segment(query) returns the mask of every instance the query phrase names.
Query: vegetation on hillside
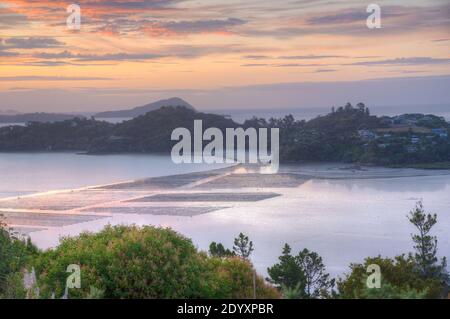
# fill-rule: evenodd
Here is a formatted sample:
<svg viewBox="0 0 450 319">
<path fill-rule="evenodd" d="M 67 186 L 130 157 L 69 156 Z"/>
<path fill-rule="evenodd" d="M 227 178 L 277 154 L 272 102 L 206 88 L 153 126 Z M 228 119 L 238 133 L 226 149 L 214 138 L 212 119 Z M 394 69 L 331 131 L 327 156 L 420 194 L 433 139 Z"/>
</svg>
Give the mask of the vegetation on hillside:
<svg viewBox="0 0 450 319">
<path fill-rule="evenodd" d="M 268 120 L 255 118 L 246 121 L 242 126 L 246 128 L 280 128 L 280 160 L 289 162 L 304 161 L 327 161 L 350 162 L 392 166 L 397 165 L 425 165 L 436 162 L 432 167 L 443 167 L 439 163 L 450 162 L 450 125 L 442 118 L 432 115 L 408 114 L 391 118 L 372 116 L 368 108 L 360 102 L 355 108 L 350 104 L 333 110 L 329 114 L 307 121 L 294 119 L 292 115 L 279 119 L 272 118 Z M 183 107 L 164 107 L 125 122 L 114 124 L 88 119 L 76 119 L 52 123 L 30 123 L 24 127 L 16 126 L 0 128 L 0 151 L 82 151 L 90 153 L 143 153 L 154 152 L 169 153 L 176 142 L 171 140 L 171 133 L 176 128 L 183 127 L 193 132 L 194 120 L 203 120 L 203 130 L 214 126 L 224 132 L 226 128 L 235 128 L 241 126 L 230 119 L 220 115 L 202 113 Z"/>
<path fill-rule="evenodd" d="M 418 202 L 416 206 L 407 217 L 410 222 L 416 229 L 417 233 L 411 235 L 414 246 L 414 253 L 404 254 L 391 259 L 379 257 L 366 258 L 362 264 L 353 264 L 349 266 L 351 271 L 344 279 L 340 279 L 337 284 L 340 298 L 384 298 L 388 299 L 435 298 L 442 298 L 444 293 L 444 289 L 448 287 L 450 278 L 447 268 L 447 263 L 445 257 L 439 260 L 437 256 L 437 238 L 431 235 L 431 229 L 437 222 L 437 216 L 434 214 L 427 214 L 424 210 L 421 202 Z M 369 275 L 367 272 L 368 266 L 373 264 L 378 265 L 381 270 L 381 289 L 368 289 L 366 283 Z"/>
<path fill-rule="evenodd" d="M 38 253 L 37 248 L 31 243 L 29 239 L 26 240 L 21 238 L 12 232 L 3 221 L 2 215 L 0 215 L 0 297 L 12 297 L 17 296 L 21 298 L 25 296 L 25 292 L 19 283 L 22 281 L 22 270 Z"/>
<path fill-rule="evenodd" d="M 209 257 L 195 248 L 190 240 L 169 229 L 131 226 L 108 226 L 98 233 L 83 233 L 76 237 L 63 239 L 58 247 L 40 253 L 27 263 L 26 267 L 35 269 L 40 298 L 60 297 L 64 295 L 68 276 L 67 265 L 80 265 L 81 273 L 81 289 L 70 289 L 68 298 L 90 298 L 94 290 L 103 298 L 240 298 L 251 298 L 253 294 L 253 268 L 250 262 L 238 257 L 223 258 Z M 262 277 L 256 276 L 256 293 L 259 298 L 279 298 L 279 291 L 264 282 Z M 15 290 L 24 291 L 21 282 L 16 282 Z M 12 297 L 24 297 L 20 294 Z"/>
<path fill-rule="evenodd" d="M 368 257 L 363 262 L 350 264 L 350 272 L 336 281 L 328 274 L 323 259 L 315 252 L 304 249 L 293 255 L 290 245 L 286 244 L 278 263 L 267 269 L 269 277 L 265 280 L 257 274 L 250 260 L 253 244 L 249 237 L 241 233 L 235 240 L 234 251 L 227 249 L 220 243 L 211 243 L 209 255 L 196 249 L 190 240 L 169 229 L 131 226 L 108 226 L 98 233 L 83 233 L 76 237 L 62 239 L 59 247 L 40 252 L 29 242 L 14 237 L 4 224 L 0 224 L 0 298 L 94 298 L 234 298 L 238 299 L 253 298 L 287 298 L 292 299 L 341 298 L 345 299 L 362 298 L 442 298 L 449 279 L 445 259 L 437 260 L 437 239 L 430 233 L 437 220 L 435 215 L 425 213 L 423 206 L 419 203 L 407 218 L 418 231 L 412 236 L 415 252 L 398 256 L 394 258 Z M 80 265 L 80 288 L 67 289 L 68 265 Z M 376 289 L 367 285 L 370 274 L 368 267 L 375 264 L 379 267 L 381 276 L 380 286 Z"/>
</svg>

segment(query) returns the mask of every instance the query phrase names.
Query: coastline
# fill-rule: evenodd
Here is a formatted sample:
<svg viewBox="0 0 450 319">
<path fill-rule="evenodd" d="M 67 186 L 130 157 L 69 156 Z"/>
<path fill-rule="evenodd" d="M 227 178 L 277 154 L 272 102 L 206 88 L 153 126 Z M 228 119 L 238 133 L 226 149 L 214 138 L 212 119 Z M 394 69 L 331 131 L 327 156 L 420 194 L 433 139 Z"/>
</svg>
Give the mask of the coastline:
<svg viewBox="0 0 450 319">
<path fill-rule="evenodd" d="M 15 229 L 29 235 L 39 248 L 45 249 L 57 246 L 61 236 L 75 236 L 84 231 L 97 232 L 106 225 L 129 224 L 169 227 L 192 240 L 201 249 L 206 250 L 211 241 L 220 241 L 229 246 L 233 237 L 241 231 L 249 235 L 258 245 L 253 261 L 259 272 L 264 273 L 267 265 L 273 264 L 280 252 L 282 245 L 286 242 L 297 248 L 311 247 L 323 255 L 329 264 L 332 273 L 342 274 L 348 264 L 370 254 L 376 255 L 382 253 L 390 256 L 407 249 L 410 229 L 403 219 L 416 200 L 423 199 L 433 212 L 439 213 L 441 229 L 437 233 L 443 238 L 441 252 L 450 251 L 450 239 L 445 231 L 450 225 L 450 216 L 444 214 L 448 209 L 450 202 L 443 197 L 450 189 L 450 172 L 405 169 L 367 168 L 356 170 L 353 166 L 338 164 L 310 164 L 301 167 L 283 166 L 277 175 L 259 175 L 256 167 L 242 165 L 214 170 L 178 175 L 154 177 L 85 187 L 78 189 L 36 194 L 18 199 L 0 200 L 0 212 L 6 213 L 14 222 Z M 348 253 L 341 256 L 339 247 L 344 247 Z"/>
</svg>

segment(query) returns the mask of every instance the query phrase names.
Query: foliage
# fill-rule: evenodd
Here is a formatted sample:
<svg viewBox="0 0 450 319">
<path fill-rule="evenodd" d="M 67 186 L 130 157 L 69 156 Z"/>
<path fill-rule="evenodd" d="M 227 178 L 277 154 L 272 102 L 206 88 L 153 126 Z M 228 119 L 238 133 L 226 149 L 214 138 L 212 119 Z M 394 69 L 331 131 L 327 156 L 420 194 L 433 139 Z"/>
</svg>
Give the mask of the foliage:
<svg viewBox="0 0 450 319">
<path fill-rule="evenodd" d="M 68 275 L 66 271 L 68 265 L 75 264 L 81 266 L 81 289 L 69 289 L 69 298 L 97 299 L 102 298 L 251 298 L 278 298 L 282 296 L 287 299 L 308 298 L 383 299 L 406 299 L 441 298 L 444 288 L 444 282 L 448 280 L 445 258 L 440 262 L 437 257 L 437 238 L 431 235 L 431 230 L 437 222 L 437 215 L 426 213 L 420 201 L 408 216 L 408 220 L 417 228 L 418 234 L 412 235 L 416 254 L 404 254 L 394 258 L 370 257 L 359 263 L 351 264 L 349 273 L 337 281 L 337 293 L 333 290 L 335 282 L 326 271 L 321 257 L 315 252 L 304 249 L 294 256 L 289 245 L 285 243 L 278 263 L 268 268 L 269 282 L 275 286 L 268 284 L 256 272 L 248 259 L 253 250 L 253 242 L 241 232 L 234 242 L 233 252 L 218 243 L 212 242 L 208 254 L 197 251 L 190 240 L 169 229 L 131 226 L 108 226 L 98 233 L 83 233 L 76 237 L 63 239 L 57 248 L 41 252 L 27 240 L 23 240 L 10 231 L 0 219 L 0 298 L 24 298 L 28 295 L 24 288 L 24 269 L 36 269 L 40 297 L 63 296 Z M 374 264 L 379 265 L 381 272 L 381 289 L 371 289 L 367 287 L 368 267 Z"/>
<path fill-rule="evenodd" d="M 249 263 L 239 258 L 212 258 L 196 250 L 191 241 L 168 229 L 163 229 L 146 226 L 141 228 L 136 226 L 108 226 L 97 234 L 84 233 L 74 238 L 64 238 L 57 248 L 42 253 L 34 262 L 42 297 L 50 297 L 53 291 L 58 296 L 63 294 L 67 276 L 66 267 L 71 264 L 78 264 L 81 268 L 81 289 L 69 289 L 69 298 L 91 298 L 100 296 L 106 298 L 236 298 L 241 297 L 251 298 L 253 294 L 252 282 L 253 270 Z M 277 297 L 277 291 L 266 284 L 258 277 L 258 291 L 261 296 L 270 297 Z"/>
<path fill-rule="evenodd" d="M 415 251 L 414 258 L 420 274 L 423 278 L 440 278 L 444 280 L 446 279 L 446 261 L 445 256 L 439 265 L 438 263 L 437 252 L 437 237 L 429 234 L 432 228 L 437 222 L 437 214 L 426 214 L 423 207 L 422 202 L 418 202 L 415 207 L 410 213 L 408 217 L 409 221 L 417 228 L 419 234 L 412 234 L 412 239 L 415 245 L 414 246 Z"/>
<path fill-rule="evenodd" d="M 348 103 L 344 106 L 333 108 L 331 113 L 308 120 L 297 120 L 291 115 L 280 118 L 261 119 L 255 117 L 244 122 L 242 126 L 246 128 L 280 128 L 280 160 L 292 162 L 299 161 L 329 161 L 363 163 L 389 166 L 396 165 L 427 165 L 431 163 L 444 163 L 450 160 L 450 139 L 445 137 L 445 132 L 450 135 L 450 125 L 442 118 L 433 115 L 415 114 L 405 114 L 401 116 L 403 121 L 414 121 L 417 132 L 410 130 L 395 132 L 390 131 L 387 138 L 380 132 L 378 137 L 365 142 L 359 135 L 359 130 L 369 130 L 375 132 L 381 129 L 389 129 L 395 118 L 373 116 L 363 103 L 358 103 L 355 107 Z M 58 122 L 44 123 L 29 123 L 26 127 L 17 126 L 0 128 L 0 151 L 7 151 L 83 151 L 91 153 L 121 153 L 170 152 L 176 141 L 171 141 L 171 133 L 175 128 L 183 127 L 193 132 L 194 120 L 202 120 L 204 129 L 216 127 L 224 133 L 227 128 L 235 128 L 241 126 L 225 116 L 203 113 L 184 107 L 164 107 L 121 123 L 113 124 L 92 119 L 78 118 Z M 433 128 L 443 130 L 444 137 L 430 133 Z M 412 138 L 419 139 L 418 143 L 412 142 Z"/>
<path fill-rule="evenodd" d="M 427 298 L 440 298 L 442 291 L 442 284 L 440 280 L 431 278 L 422 278 L 418 276 L 415 259 L 410 256 L 402 255 L 394 258 L 394 259 L 378 257 L 374 257 L 366 258 L 362 264 L 355 263 L 350 265 L 350 273 L 343 278 L 339 279 L 337 283 L 339 298 L 350 299 L 380 298 L 382 297 L 397 298 L 410 294 L 413 296 L 423 296 Z M 368 276 L 367 269 L 372 264 L 379 265 L 381 270 L 381 291 L 376 291 L 380 289 L 368 289 L 366 284 Z"/>
<path fill-rule="evenodd" d="M 305 286 L 305 276 L 303 272 L 297 262 L 294 256 L 291 255 L 291 247 L 286 243 L 283 249 L 282 254 L 279 258 L 279 263 L 269 268 L 268 269 L 269 279 L 267 280 L 274 284 L 280 288 L 291 289 L 299 286 L 301 292 L 303 293 Z"/>
<path fill-rule="evenodd" d="M 296 286 L 291 288 L 292 287 L 283 286 L 281 287 L 281 291 L 284 299 L 298 299 L 302 294 L 301 288 L 301 284 L 299 282 Z"/>
<path fill-rule="evenodd" d="M 444 289 L 444 285 L 448 278 L 445 257 L 438 265 L 437 250 L 437 238 L 430 235 L 431 228 L 437 223 L 437 218 L 436 214 L 426 214 L 421 202 L 418 202 L 415 207 L 408 216 L 408 220 L 416 227 L 419 233 L 411 236 L 414 243 L 415 255 L 411 254 L 398 256 L 393 259 L 378 257 L 365 259 L 364 264 L 351 264 L 350 267 L 351 272 L 345 278 L 338 281 L 339 297 L 344 298 L 430 298 L 440 298 Z M 368 275 L 366 270 L 371 264 L 375 264 L 380 267 L 382 278 L 381 289 L 368 289 L 366 283 Z"/>
<path fill-rule="evenodd" d="M 334 279 L 330 279 L 330 275 L 326 271 L 322 259 L 317 253 L 304 249 L 295 256 L 291 256 L 291 249 L 289 245 L 285 244 L 282 254 L 279 258 L 281 262 L 267 269 L 270 277 L 268 280 L 276 285 L 283 290 L 285 296 L 300 298 L 325 298 L 329 297 L 331 291 L 334 286 Z"/>
<path fill-rule="evenodd" d="M 0 297 L 12 298 L 16 296 L 21 297 L 24 292 L 23 287 L 20 280 L 21 276 L 19 275 L 26 263 L 38 253 L 37 248 L 31 244 L 29 238 L 25 240 L 16 236 L 16 234 L 11 231 L 2 220 L 2 216 L 0 214 Z"/>
<path fill-rule="evenodd" d="M 307 249 L 302 249 L 296 257 L 297 260 L 305 276 L 305 294 L 308 298 L 312 298 L 327 297 L 331 289 L 334 287 L 335 281 L 334 279 L 330 279 L 330 275 L 326 273 L 326 269 L 321 257 L 315 252 L 310 251 Z"/>
<path fill-rule="evenodd" d="M 238 257 L 231 257 L 227 258 L 211 258 L 207 259 L 209 277 L 206 281 L 210 286 L 209 298 L 242 299 L 251 299 L 254 295 L 253 287 L 254 269 L 249 261 Z M 256 298 L 261 299 L 271 299 L 280 298 L 280 294 L 278 290 L 270 285 L 267 284 L 261 276 L 256 275 Z"/>
<path fill-rule="evenodd" d="M 221 243 L 212 242 L 209 247 L 209 252 L 210 256 L 215 257 L 223 258 L 224 257 L 230 257 L 235 256 L 235 253 L 234 252 L 230 250 L 225 248 Z"/>
<path fill-rule="evenodd" d="M 95 287 L 96 286 L 90 286 L 90 290 L 88 296 L 87 294 L 86 299 L 103 299 L 104 297 L 104 291 Z"/>
<path fill-rule="evenodd" d="M 254 249 L 253 244 L 254 243 L 248 239 L 250 238 L 242 233 L 240 233 L 237 238 L 234 239 L 234 241 L 233 250 L 236 255 L 242 257 L 240 258 L 248 259 Z"/>
<path fill-rule="evenodd" d="M 96 121 L 92 119 L 77 118 L 60 122 L 44 123 L 32 122 L 24 126 L 16 126 L 0 128 L 0 150 L 5 151 L 65 151 L 69 150 L 82 151 L 86 151 L 92 143 L 104 136 L 112 133 L 113 124 Z"/>
<path fill-rule="evenodd" d="M 38 282 L 43 296 L 50 296 L 53 291 L 58 296 L 63 294 L 67 278 L 66 267 L 71 264 L 78 264 L 81 268 L 81 289 L 70 289 L 70 297 L 84 297 L 88 295 L 92 286 L 104 291 L 104 298 L 196 298 L 201 291 L 201 277 L 202 271 L 200 259 L 190 241 L 167 229 L 158 229 L 151 227 L 138 228 L 134 226 L 130 227 L 120 226 L 115 227 L 107 226 L 104 230 L 96 234 L 84 233 L 74 238 L 64 238 L 56 249 L 46 251 L 35 260 L 34 264 L 38 277 Z"/>
<path fill-rule="evenodd" d="M 370 289 L 366 287 L 363 293 L 363 298 L 366 299 L 422 299 L 426 298 L 428 291 L 427 289 L 420 291 L 414 289 L 406 288 L 404 290 L 395 288 L 390 283 L 384 283 L 380 289 Z"/>
</svg>

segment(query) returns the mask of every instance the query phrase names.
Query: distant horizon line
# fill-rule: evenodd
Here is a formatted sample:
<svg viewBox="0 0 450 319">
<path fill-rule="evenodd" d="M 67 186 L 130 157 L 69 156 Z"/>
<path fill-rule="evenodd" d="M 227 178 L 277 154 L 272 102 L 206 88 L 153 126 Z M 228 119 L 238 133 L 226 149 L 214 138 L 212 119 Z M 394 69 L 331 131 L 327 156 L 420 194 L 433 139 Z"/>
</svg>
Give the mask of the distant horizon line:
<svg viewBox="0 0 450 319">
<path fill-rule="evenodd" d="M 213 107 L 201 107 L 199 108 L 194 106 L 196 110 L 202 112 L 225 111 L 250 111 L 254 110 L 259 111 L 274 111 L 275 114 L 279 110 L 307 110 L 332 109 L 333 107 L 346 106 L 344 105 L 336 104 L 329 106 L 291 106 L 272 108 L 274 107 L 263 107 L 257 108 L 251 107 L 247 108 L 237 107 L 221 107 L 217 108 Z M 14 112 L 17 114 L 49 113 L 56 114 L 85 115 L 92 115 L 105 112 L 105 110 L 79 111 L 74 110 L 62 112 L 58 112 L 47 110 L 25 111 L 17 111 L 12 108 L 0 108 L 0 115 L 4 112 Z M 348 101 L 354 106 L 358 103 L 363 103 L 369 108 L 384 108 L 391 107 L 395 108 L 418 107 L 416 108 L 425 107 L 449 107 L 448 113 L 450 110 L 450 101 L 446 103 L 432 104 L 387 104 L 371 105 L 364 101 L 352 102 Z M 123 108 L 118 108 L 110 109 L 107 111 L 117 111 L 125 109 Z M 130 106 L 129 109 L 135 108 L 137 106 Z M 177 105 L 169 105 L 173 107 Z"/>
<path fill-rule="evenodd" d="M 260 108 L 194 108 L 198 111 L 204 113 L 211 113 L 226 116 L 234 117 L 236 121 L 241 117 L 247 119 L 248 116 L 258 116 L 267 117 L 271 112 L 275 118 L 291 114 L 297 119 L 301 116 L 306 120 L 319 116 L 325 115 L 331 112 L 333 106 L 314 106 L 312 107 L 282 107 L 277 109 L 264 107 Z M 383 116 L 391 116 L 412 113 L 430 114 L 443 117 L 450 122 L 450 102 L 443 104 L 413 104 L 409 105 L 405 104 L 399 105 L 373 105 L 371 106 L 363 102 L 371 110 L 372 115 Z M 46 111 L 24 112 L 17 112 L 14 114 L 7 114 L 11 110 L 4 110 L 0 109 L 0 116 L 9 116 L 41 113 L 48 114 L 69 115 L 89 117 L 94 117 L 97 113 L 102 113 L 105 111 L 77 112 L 78 111 L 58 112 Z M 96 117 L 96 119 L 122 119 L 124 120 L 134 118 L 132 117 Z M 420 110 L 420 108 L 433 108 L 433 110 Z M 389 113 L 387 110 L 388 108 L 393 108 Z M 449 108 L 439 110 L 436 108 Z M 336 105 L 333 107 L 338 107 L 341 105 Z M 354 106 L 357 104 L 351 102 Z M 110 110 L 114 112 L 115 110 Z"/>
</svg>

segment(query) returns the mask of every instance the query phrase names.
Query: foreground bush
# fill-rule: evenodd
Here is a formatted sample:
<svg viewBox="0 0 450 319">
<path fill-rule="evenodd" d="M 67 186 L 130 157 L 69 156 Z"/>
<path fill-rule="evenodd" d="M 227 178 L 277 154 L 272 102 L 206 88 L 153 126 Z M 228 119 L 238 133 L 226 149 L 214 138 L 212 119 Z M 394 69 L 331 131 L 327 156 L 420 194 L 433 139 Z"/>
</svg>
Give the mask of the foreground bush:
<svg viewBox="0 0 450 319">
<path fill-rule="evenodd" d="M 253 281 L 254 271 L 251 264 L 247 260 L 237 257 L 229 257 L 227 258 L 206 258 L 209 270 L 208 272 L 210 275 L 209 282 L 214 283 L 214 287 L 208 295 L 213 298 L 242 299 L 254 298 Z M 256 274 L 256 298 L 263 299 L 273 299 L 280 298 L 281 296 L 277 289 L 265 283 L 264 279 Z"/>
<path fill-rule="evenodd" d="M 1 220 L 1 214 L 0 217 L 0 298 L 25 297 L 25 292 L 17 283 L 21 281 L 22 276 L 20 272 L 24 265 L 32 259 L 38 252 L 36 247 L 32 245 L 29 240 L 23 240 L 12 233 Z"/>
<path fill-rule="evenodd" d="M 442 281 L 435 278 L 421 278 L 417 273 L 415 260 L 410 256 L 403 256 L 398 256 L 393 259 L 378 257 L 365 259 L 364 263 L 360 264 L 351 264 L 350 267 L 351 272 L 345 278 L 338 281 L 337 285 L 339 292 L 339 297 L 346 299 L 402 299 L 441 298 L 443 289 Z M 366 283 L 368 278 L 367 267 L 372 264 L 379 265 L 382 271 L 382 289 L 367 289 Z"/>
<path fill-rule="evenodd" d="M 37 280 L 41 291 L 41 297 L 50 297 L 54 291 L 56 296 L 63 296 L 68 274 L 66 270 L 68 265 L 73 264 L 81 265 L 81 289 L 70 289 L 69 298 L 90 298 L 93 292 L 105 298 L 251 298 L 253 294 L 253 272 L 251 264 L 239 258 L 222 259 L 218 258 L 209 258 L 206 254 L 198 252 L 190 241 L 171 230 L 151 227 L 123 226 L 108 227 L 96 234 L 84 233 L 77 237 L 63 239 L 58 248 L 44 252 L 32 262 L 38 276 Z M 273 298 L 278 296 L 276 290 L 266 284 L 258 276 L 257 285 L 257 294 L 261 297 Z"/>
</svg>

